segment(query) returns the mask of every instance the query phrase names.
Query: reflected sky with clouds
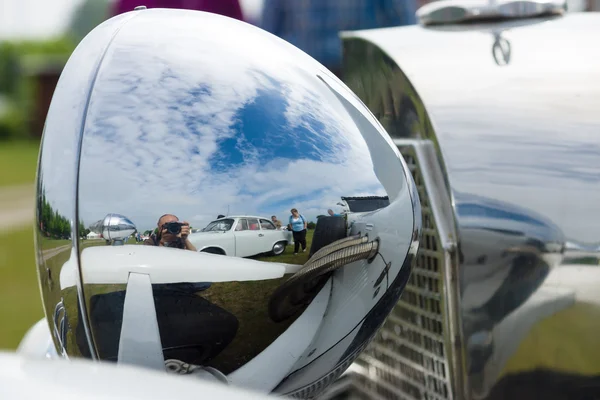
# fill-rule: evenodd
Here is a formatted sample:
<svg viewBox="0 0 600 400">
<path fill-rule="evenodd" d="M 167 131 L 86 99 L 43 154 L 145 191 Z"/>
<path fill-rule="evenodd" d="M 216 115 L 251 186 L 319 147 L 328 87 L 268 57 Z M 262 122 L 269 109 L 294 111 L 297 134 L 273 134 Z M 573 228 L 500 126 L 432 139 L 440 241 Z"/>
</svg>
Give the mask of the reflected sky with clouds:
<svg viewBox="0 0 600 400">
<path fill-rule="evenodd" d="M 264 34 L 253 29 L 243 32 L 248 41 L 261 40 L 262 46 L 256 52 L 264 54 L 268 59 L 247 52 L 248 43 L 211 38 L 210 42 L 194 34 L 194 18 L 182 19 L 181 25 L 172 29 L 153 29 L 152 18 L 133 19 L 119 33 L 105 57 L 91 98 L 83 143 L 79 193 L 79 212 L 86 225 L 95 222 L 111 211 L 131 217 L 141 230 L 153 227 L 161 214 L 174 213 L 197 227 L 204 226 L 219 214 L 249 214 L 286 219 L 291 207 L 295 207 L 310 220 L 332 208 L 337 211 L 341 196 L 386 195 L 373 170 L 373 163 L 364 139 L 339 101 L 316 76 L 319 65 L 306 59 L 274 38 L 265 41 Z M 174 43 L 159 49 L 158 43 Z M 219 51 L 226 44 L 229 52 Z"/>
<path fill-rule="evenodd" d="M 41 188 L 52 208 L 62 216 L 71 220 L 75 219 L 76 172 L 79 138 L 85 113 L 85 101 L 95 73 L 97 61 L 100 57 L 107 42 L 106 38 L 126 20 L 128 16 L 119 16 L 99 27 L 84 39 L 82 43 L 73 53 L 69 62 L 65 67 L 55 90 L 51 104 L 46 119 L 39 163 L 40 174 L 39 179 Z"/>
</svg>

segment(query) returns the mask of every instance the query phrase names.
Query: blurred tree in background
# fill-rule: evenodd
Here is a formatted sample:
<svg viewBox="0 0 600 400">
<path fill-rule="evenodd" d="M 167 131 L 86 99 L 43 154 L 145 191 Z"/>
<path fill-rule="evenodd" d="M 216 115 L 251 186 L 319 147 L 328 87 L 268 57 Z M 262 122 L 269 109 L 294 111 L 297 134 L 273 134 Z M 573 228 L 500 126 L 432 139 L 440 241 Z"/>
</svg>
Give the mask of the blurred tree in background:
<svg viewBox="0 0 600 400">
<path fill-rule="evenodd" d="M 84 0 L 74 12 L 67 30 L 61 37 L 40 41 L 33 40 L 0 42 L 0 141 L 18 139 L 39 139 L 41 132 L 52 93 L 61 71 L 75 47 L 88 33 L 110 16 L 110 10 L 113 0 Z"/>
<path fill-rule="evenodd" d="M 67 34 L 75 43 L 79 43 L 88 33 L 101 23 L 108 19 L 110 15 L 111 6 L 113 2 L 112 0 L 86 0 L 81 3 L 74 13 Z"/>
<path fill-rule="evenodd" d="M 77 42 L 66 36 L 42 41 L 8 41 L 0 42 L 0 141 L 11 139 L 29 139 L 40 136 L 38 132 L 31 132 L 31 124 L 36 115 L 36 104 L 37 85 L 35 71 L 50 60 L 60 60 L 60 64 L 64 64 L 74 49 Z"/>
<path fill-rule="evenodd" d="M 79 236 L 83 239 L 85 239 L 90 232 L 91 234 L 91 230 L 87 228 L 85 228 L 83 221 L 80 221 L 79 226 Z"/>
</svg>

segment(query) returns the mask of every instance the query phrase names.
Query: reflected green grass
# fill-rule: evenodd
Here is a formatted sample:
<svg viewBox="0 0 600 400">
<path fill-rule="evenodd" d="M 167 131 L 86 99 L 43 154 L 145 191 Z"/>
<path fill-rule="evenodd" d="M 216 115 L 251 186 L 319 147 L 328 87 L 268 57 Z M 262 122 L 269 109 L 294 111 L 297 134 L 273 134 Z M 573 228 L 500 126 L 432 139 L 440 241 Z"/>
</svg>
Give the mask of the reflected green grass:
<svg viewBox="0 0 600 400">
<path fill-rule="evenodd" d="M 286 276 L 282 278 L 266 281 L 216 283 L 199 295 L 236 316 L 239 323 L 238 333 L 230 345 L 209 364 L 223 371 L 233 371 L 260 353 L 295 321 L 298 315 L 280 323 L 273 322 L 268 315 L 268 303 L 271 295 L 277 287 L 290 277 Z M 263 256 L 254 258 L 259 261 L 298 264 L 303 264 L 307 261 L 314 231 L 310 229 L 307 233 L 307 249 L 306 253 L 293 254 L 294 246 L 287 246 L 284 253 L 278 256 Z"/>
<path fill-rule="evenodd" d="M 40 241 L 40 245 L 43 250 L 49 250 L 57 248 L 68 245 L 71 245 L 71 240 L 56 239 L 46 238 L 42 238 Z"/>
<path fill-rule="evenodd" d="M 282 278 L 265 281 L 225 282 L 213 283 L 210 288 L 197 294 L 219 307 L 234 315 L 238 320 L 239 325 L 237 333 L 231 344 L 209 364 L 224 372 L 231 372 L 248 361 L 263 350 L 294 322 L 297 316 L 280 323 L 273 322 L 269 317 L 267 306 L 271 295 L 277 287 L 285 281 L 288 276 Z M 287 246 L 283 255 L 254 257 L 256 260 L 268 262 L 303 264 L 307 261 L 312 238 L 313 231 L 308 231 L 307 238 L 307 252 L 293 256 L 293 246 Z M 84 292 L 88 303 L 91 296 L 108 293 L 125 289 L 125 285 L 84 285 Z M 71 325 L 75 327 L 77 323 L 76 294 L 75 290 L 67 289 L 63 293 Z M 70 335 L 68 339 L 71 348 L 75 348 L 75 337 Z M 87 241 L 86 245 L 90 245 L 94 242 L 105 243 L 101 241 Z"/>
</svg>

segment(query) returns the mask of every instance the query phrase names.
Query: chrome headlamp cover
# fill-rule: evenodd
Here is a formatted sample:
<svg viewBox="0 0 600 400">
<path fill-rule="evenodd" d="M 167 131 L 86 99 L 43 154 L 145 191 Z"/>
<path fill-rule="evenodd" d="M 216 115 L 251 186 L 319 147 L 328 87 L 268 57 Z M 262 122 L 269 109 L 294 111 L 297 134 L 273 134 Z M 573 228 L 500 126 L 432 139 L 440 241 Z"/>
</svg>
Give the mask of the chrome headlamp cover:
<svg viewBox="0 0 600 400">
<path fill-rule="evenodd" d="M 400 153 L 372 114 L 336 77 L 300 50 L 253 26 L 220 16 L 194 11 L 151 9 L 124 14 L 101 24 L 82 41 L 64 69 L 48 113 L 39 164 L 37 237 L 39 278 L 46 312 L 59 354 L 133 364 L 182 374 L 202 376 L 265 392 L 297 393 L 343 371 L 372 337 L 403 291 L 417 250 L 421 224 L 420 206 L 415 184 Z M 152 237 L 147 243 L 173 243 L 188 250 L 123 242 L 134 233 L 152 233 L 163 216 L 188 222 L 195 232 L 183 237 Z M 344 196 L 379 196 L 389 203 L 366 212 L 346 212 L 341 216 L 323 216 Z M 269 220 L 275 214 L 286 227 L 290 208 L 297 208 L 302 218 L 289 220 L 300 230 L 304 221 L 309 226 L 306 253 L 292 254 L 293 241 L 302 246 L 302 234 L 278 230 Z M 225 213 L 229 222 L 218 223 L 216 231 L 195 231 Z M 56 223 L 65 223 L 72 243 L 58 242 Z M 86 228 L 102 232 L 102 240 L 81 239 Z"/>
</svg>

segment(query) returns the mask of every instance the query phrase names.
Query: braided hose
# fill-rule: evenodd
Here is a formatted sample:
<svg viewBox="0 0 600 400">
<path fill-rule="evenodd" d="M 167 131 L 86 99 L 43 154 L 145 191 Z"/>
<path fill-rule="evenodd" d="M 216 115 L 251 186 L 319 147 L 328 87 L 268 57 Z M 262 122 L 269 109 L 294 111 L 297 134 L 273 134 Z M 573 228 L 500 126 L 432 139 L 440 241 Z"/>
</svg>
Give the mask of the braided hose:
<svg viewBox="0 0 600 400">
<path fill-rule="evenodd" d="M 378 249 L 378 242 L 373 241 L 349 246 L 328 254 L 316 260 L 311 259 L 284 284 L 292 284 L 298 280 L 311 279 L 331 272 L 349 263 L 374 257 Z M 368 240 L 365 236 L 365 242 Z"/>
<path fill-rule="evenodd" d="M 361 237 L 358 235 L 354 236 L 350 236 L 336 241 L 328 245 L 323 247 L 313 254 L 306 264 L 319 259 L 339 250 L 349 247 L 368 242 L 368 236 Z"/>
<path fill-rule="evenodd" d="M 331 273 L 347 264 L 361 260 L 371 260 L 378 252 L 380 243 L 376 240 L 369 242 L 367 237 L 354 236 L 342 239 L 325 246 L 314 254 L 303 267 L 275 290 L 269 301 L 269 313 L 272 320 L 276 322 L 282 321 L 290 317 L 303 307 L 311 302 L 328 280 Z"/>
</svg>

